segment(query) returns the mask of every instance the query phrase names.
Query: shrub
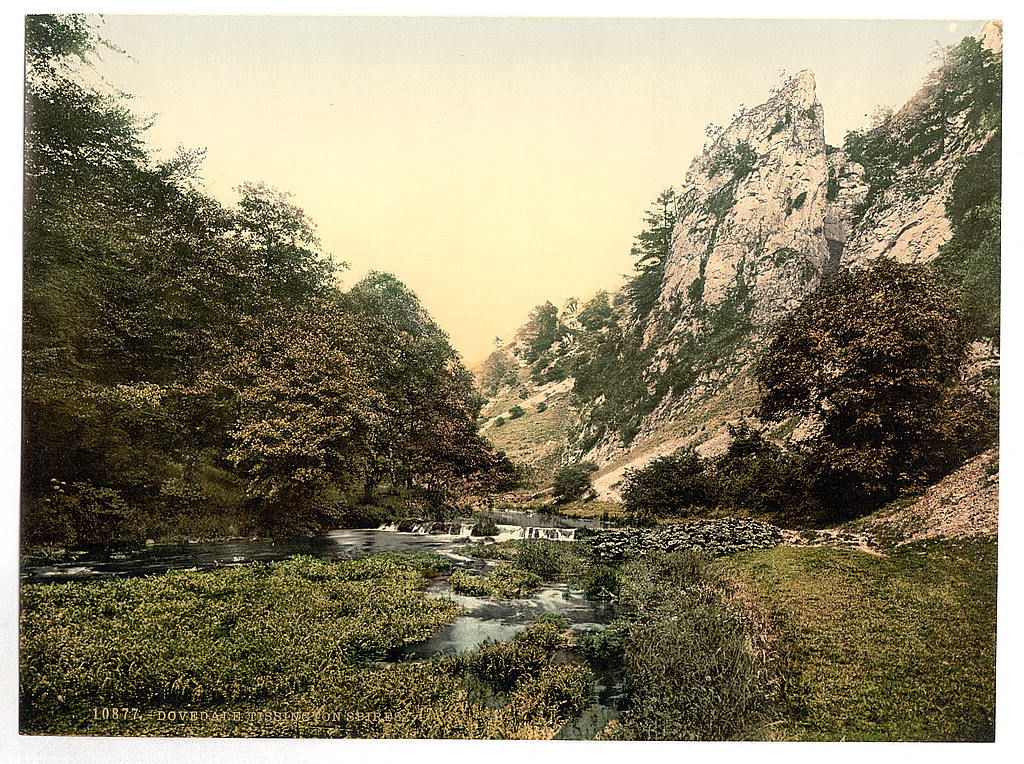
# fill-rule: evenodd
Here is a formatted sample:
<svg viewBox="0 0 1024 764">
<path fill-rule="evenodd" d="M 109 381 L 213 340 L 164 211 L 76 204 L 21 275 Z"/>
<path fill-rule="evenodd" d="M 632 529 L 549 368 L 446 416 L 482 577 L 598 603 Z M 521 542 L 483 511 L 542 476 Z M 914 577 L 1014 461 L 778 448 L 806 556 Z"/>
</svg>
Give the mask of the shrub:
<svg viewBox="0 0 1024 764">
<path fill-rule="evenodd" d="M 471 530 L 471 536 L 479 537 L 486 536 L 496 536 L 499 532 L 499 528 L 492 518 L 480 518 L 474 525 Z"/>
<path fill-rule="evenodd" d="M 581 634 L 576 637 L 576 645 L 593 665 L 600 667 L 622 666 L 624 662 L 625 652 L 629 631 L 629 620 L 619 619 L 614 621 L 602 629 Z"/>
<path fill-rule="evenodd" d="M 536 406 L 536 412 L 541 413 L 548 409 L 548 405 L 546 401 L 539 401 Z"/>
<path fill-rule="evenodd" d="M 507 691 L 513 688 L 522 678 L 538 676 L 548 662 L 547 651 L 541 647 L 521 641 L 485 644 L 478 652 L 471 656 L 468 662 L 468 670 L 473 674 L 499 688 Z"/>
<path fill-rule="evenodd" d="M 527 722 L 549 722 L 574 718 L 584 711 L 591 702 L 593 675 L 588 667 L 577 665 L 561 665 L 546 669 L 539 674 L 520 683 L 506 708 L 513 718 Z"/>
<path fill-rule="evenodd" d="M 590 475 L 597 467 L 591 463 L 579 463 L 562 467 L 555 476 L 553 492 L 557 503 L 565 503 L 581 499 L 593 494 L 592 484 Z"/>
<path fill-rule="evenodd" d="M 514 405 L 509 411 L 509 415 L 510 419 L 516 419 L 521 417 L 525 414 L 525 410 L 519 405 Z"/>
<path fill-rule="evenodd" d="M 505 425 L 506 421 L 503 417 L 499 416 L 495 421 L 493 426 L 496 427 L 500 427 Z"/>
<path fill-rule="evenodd" d="M 450 584 L 457 593 L 473 596 L 488 596 L 500 598 L 513 598 L 523 596 L 540 587 L 542 580 L 538 575 L 515 567 L 504 566 L 498 568 L 489 576 L 472 576 L 460 570 L 455 571 L 450 578 Z"/>
<path fill-rule="evenodd" d="M 715 502 L 706 471 L 706 464 L 693 449 L 681 449 L 673 454 L 656 459 L 641 470 L 627 470 L 622 495 L 623 502 L 627 510 L 634 513 L 646 511 L 658 516 L 688 514 L 696 508 L 714 507 Z"/>
<path fill-rule="evenodd" d="M 538 646 L 548 651 L 565 644 L 565 633 L 568 628 L 568 623 L 565 619 L 553 614 L 544 614 L 536 618 L 526 629 L 515 637 L 515 641 L 524 644 Z"/>
<path fill-rule="evenodd" d="M 733 438 L 727 451 L 714 461 L 710 468 L 714 482 L 719 486 L 718 501 L 719 506 L 773 517 L 790 519 L 814 515 L 820 510 L 814 492 L 818 472 L 817 466 L 808 456 L 787 450 L 765 439 L 759 431 L 751 429 L 745 421 L 737 425 L 728 427 Z"/>
<path fill-rule="evenodd" d="M 741 621 L 722 601 L 723 583 L 697 555 L 680 552 L 639 560 L 627 565 L 623 573 L 622 604 L 642 616 L 630 620 L 623 650 L 629 690 L 628 707 L 615 736 L 625 739 L 719 740 L 744 739 L 756 733 L 768 696 L 767 677 L 749 649 Z"/>
<path fill-rule="evenodd" d="M 619 593 L 619 577 L 617 569 L 606 565 L 595 565 L 587 570 L 584 581 L 584 589 L 586 597 L 590 599 L 611 599 Z"/>
<path fill-rule="evenodd" d="M 130 507 L 119 491 L 110 488 L 94 486 L 89 480 L 69 484 L 53 479 L 51 493 L 33 503 L 31 512 L 26 513 L 24 534 L 29 541 L 49 540 L 69 545 L 99 545 L 117 539 L 137 542 L 143 538 L 141 515 Z"/>
</svg>

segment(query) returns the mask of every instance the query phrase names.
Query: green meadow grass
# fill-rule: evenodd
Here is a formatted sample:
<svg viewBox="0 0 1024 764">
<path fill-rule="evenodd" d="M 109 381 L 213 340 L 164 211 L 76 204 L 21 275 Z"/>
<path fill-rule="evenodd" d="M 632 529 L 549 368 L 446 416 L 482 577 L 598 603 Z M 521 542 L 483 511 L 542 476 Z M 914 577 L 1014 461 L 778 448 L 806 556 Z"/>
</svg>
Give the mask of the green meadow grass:
<svg viewBox="0 0 1024 764">
<path fill-rule="evenodd" d="M 994 739 L 997 541 L 989 538 L 962 540 L 936 540 L 906 545 L 887 558 L 850 550 L 780 547 L 723 558 L 716 563 L 748 587 L 768 611 L 786 646 L 789 687 L 773 731 L 780 739 L 894 741 L 986 741 Z"/>
</svg>

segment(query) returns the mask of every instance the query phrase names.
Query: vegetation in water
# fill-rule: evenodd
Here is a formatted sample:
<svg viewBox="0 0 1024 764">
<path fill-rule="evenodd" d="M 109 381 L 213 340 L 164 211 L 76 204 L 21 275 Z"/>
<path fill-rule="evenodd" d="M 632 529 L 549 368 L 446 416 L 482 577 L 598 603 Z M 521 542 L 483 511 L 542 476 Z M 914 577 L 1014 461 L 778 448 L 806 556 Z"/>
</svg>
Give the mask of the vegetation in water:
<svg viewBox="0 0 1024 764">
<path fill-rule="evenodd" d="M 116 581 L 27 586 L 23 588 L 21 676 L 21 731 L 32 734 L 318 737 L 395 737 L 549 738 L 589 704 L 593 679 L 586 666 L 552 664 L 552 650 L 564 642 L 565 622 L 543 617 L 507 645 L 490 645 L 468 655 L 416 663 L 380 663 L 397 648 L 423 639 L 457 614 L 451 601 L 426 599 L 419 590 L 425 575 L 439 570 L 436 555 L 395 555 L 350 562 L 326 562 L 309 558 L 202 573 L 182 572 Z"/>
</svg>

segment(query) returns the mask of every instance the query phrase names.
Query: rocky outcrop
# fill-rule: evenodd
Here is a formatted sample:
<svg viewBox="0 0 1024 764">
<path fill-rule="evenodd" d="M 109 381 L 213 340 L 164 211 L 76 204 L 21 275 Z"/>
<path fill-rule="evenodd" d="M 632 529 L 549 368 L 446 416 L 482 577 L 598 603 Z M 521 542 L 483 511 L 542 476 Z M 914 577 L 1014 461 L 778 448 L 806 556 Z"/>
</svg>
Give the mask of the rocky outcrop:
<svg viewBox="0 0 1024 764">
<path fill-rule="evenodd" d="M 875 155 L 849 143 L 853 156 L 825 143 L 825 112 L 816 95 L 814 74 L 808 69 L 793 76 L 758 107 L 741 110 L 726 127 L 713 131 L 703 152 L 691 164 L 679 194 L 671 243 L 655 291 L 646 292 L 642 309 L 625 289 L 611 296 L 608 322 L 579 321 L 575 307 L 559 313 L 560 335 L 529 372 L 521 370 L 519 400 L 533 401 L 545 379 L 571 386 L 574 372 L 582 383 L 574 389 L 572 410 L 566 409 L 567 441 L 556 440 L 561 462 L 592 461 L 602 469 L 593 477 L 602 498 L 615 498 L 625 473 L 682 445 L 718 449 L 729 439 L 727 425 L 751 416 L 759 399 L 750 369 L 774 323 L 794 310 L 827 276 L 839 269 L 867 267 L 881 257 L 916 264 L 933 260 L 952 234 L 945 207 L 962 161 L 981 149 L 998 128 L 998 117 L 982 120 L 955 109 L 972 107 L 970 91 L 951 108 L 942 67 L 903 108 L 873 130 L 891 131 Z M 989 383 L 997 351 L 980 347 L 970 365 L 979 385 Z M 1001 22 L 990 22 L 981 33 L 983 45 L 1001 51 Z M 804 439 L 815 434 L 815 421 L 792 422 L 783 438 Z M 508 439 L 509 446 L 530 446 L 536 439 Z M 903 138 L 914 139 L 913 151 L 905 152 Z M 549 430 L 536 426 L 536 431 L 554 443 Z M 487 415 L 495 419 L 500 410 L 496 405 Z"/>
<path fill-rule="evenodd" d="M 945 208 L 958 169 L 964 159 L 979 151 L 990 138 L 990 134 L 980 130 L 962 114 L 946 117 L 941 145 L 935 155 L 896 168 L 893 182 L 866 210 L 843 254 L 842 265 L 849 268 L 863 268 L 882 257 L 904 263 L 926 263 L 934 259 L 952 234 Z M 940 98 L 942 66 L 929 77 L 918 92 L 880 128 L 892 134 L 894 143 L 902 140 L 902 133 Z M 981 34 L 981 43 L 994 52 L 1002 51 L 1002 22 L 987 23 Z"/>
<path fill-rule="evenodd" d="M 817 284 L 822 272 L 845 242 L 857 193 L 867 192 L 857 185 L 857 169 L 840 156 L 829 157 L 824 136 L 824 111 L 816 96 L 814 74 L 807 69 L 794 76 L 768 102 L 740 114 L 691 165 L 681 196 L 682 202 L 659 299 L 663 313 L 677 316 L 674 332 L 701 333 L 698 314 L 736 301 L 735 309 L 746 311 L 755 326 L 767 325 L 794 308 Z M 654 326 L 648 332 L 649 338 L 657 335 Z M 653 323 L 664 319 L 656 314 Z"/>
</svg>

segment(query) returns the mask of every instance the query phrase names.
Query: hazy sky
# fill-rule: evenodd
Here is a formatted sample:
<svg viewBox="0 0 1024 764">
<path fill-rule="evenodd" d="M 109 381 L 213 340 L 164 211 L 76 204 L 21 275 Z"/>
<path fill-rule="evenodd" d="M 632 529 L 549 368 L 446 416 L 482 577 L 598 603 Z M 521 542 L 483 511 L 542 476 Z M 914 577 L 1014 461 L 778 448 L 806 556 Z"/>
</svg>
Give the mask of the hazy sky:
<svg viewBox="0 0 1024 764">
<path fill-rule="evenodd" d="M 137 113 L 158 115 L 147 136 L 152 146 L 171 153 L 179 145 L 208 148 L 203 173 L 210 194 L 234 202 L 233 186 L 259 180 L 291 193 L 316 223 L 326 249 L 352 266 L 344 278 L 349 285 L 369 269 L 388 270 L 412 287 L 470 364 L 487 355 L 495 336 L 509 339 L 532 307 L 548 299 L 557 304 L 618 285 L 632 266 L 629 250 L 648 204 L 663 188 L 680 183 L 693 156 L 702 148 L 707 123 L 726 123 L 741 103 L 751 107 L 767 99 L 781 72 L 815 71 L 828 141 L 839 145 L 846 130 L 865 126 L 876 107 L 902 105 L 933 66 L 936 43 L 949 44 L 981 29 L 981 21 L 808 21 L 298 17 L 107 16 L 100 32 L 131 57 L 105 51 L 99 70 L 115 85 L 133 94 Z"/>
</svg>

